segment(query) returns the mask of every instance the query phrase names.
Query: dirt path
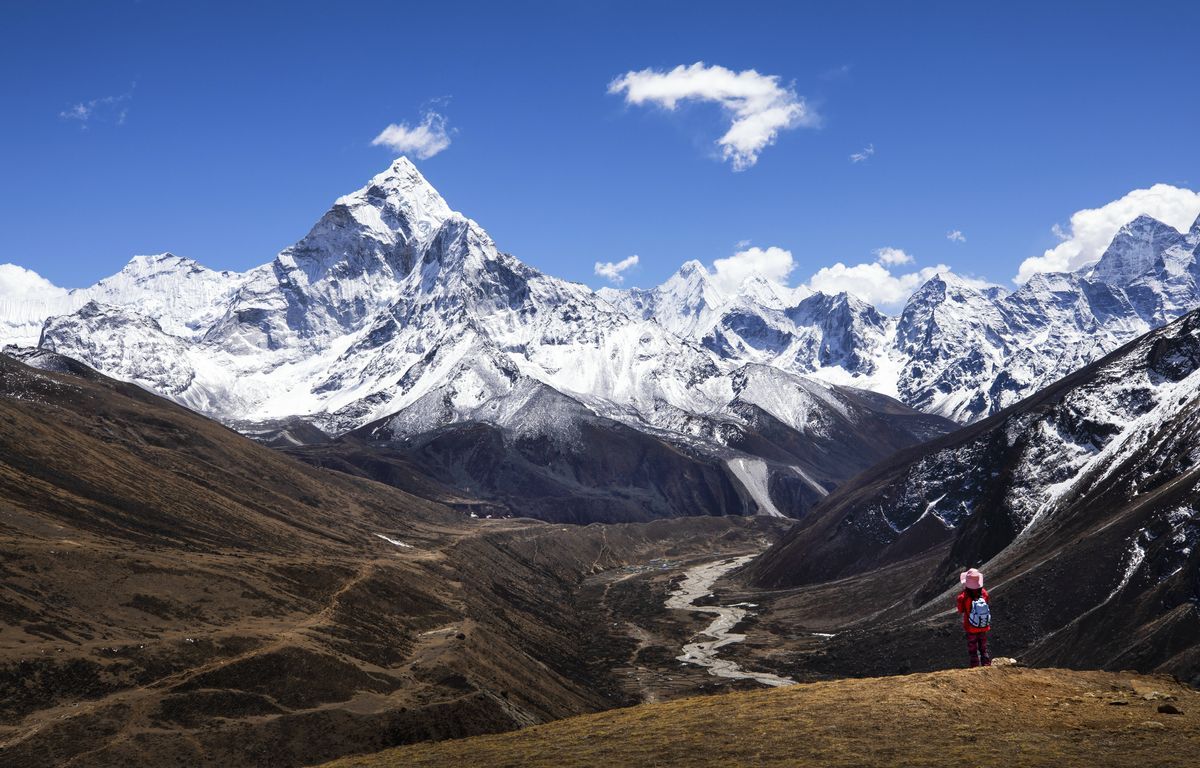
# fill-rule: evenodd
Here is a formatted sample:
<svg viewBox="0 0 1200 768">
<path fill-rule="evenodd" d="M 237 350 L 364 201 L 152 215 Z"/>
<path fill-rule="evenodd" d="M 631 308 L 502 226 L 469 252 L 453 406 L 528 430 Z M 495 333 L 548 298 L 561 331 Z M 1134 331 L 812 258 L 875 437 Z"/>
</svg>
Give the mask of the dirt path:
<svg viewBox="0 0 1200 768">
<path fill-rule="evenodd" d="M 716 617 L 710 625 L 693 637 L 693 641 L 683 646 L 683 652 L 676 660 L 707 668 L 710 674 L 723 678 L 752 680 L 767 686 L 778 687 L 796 684 L 794 680 L 769 673 L 743 670 L 736 662 L 718 657 L 717 652 L 723 647 L 744 641 L 746 636 L 731 631 L 749 612 L 744 604 L 729 606 L 695 605 L 695 601 L 708 595 L 714 583 L 727 573 L 751 560 L 755 555 L 751 554 L 735 558 L 713 561 L 687 569 L 683 582 L 671 592 L 665 604 L 666 608 L 711 614 Z M 697 640 L 701 635 L 711 639 Z"/>
</svg>

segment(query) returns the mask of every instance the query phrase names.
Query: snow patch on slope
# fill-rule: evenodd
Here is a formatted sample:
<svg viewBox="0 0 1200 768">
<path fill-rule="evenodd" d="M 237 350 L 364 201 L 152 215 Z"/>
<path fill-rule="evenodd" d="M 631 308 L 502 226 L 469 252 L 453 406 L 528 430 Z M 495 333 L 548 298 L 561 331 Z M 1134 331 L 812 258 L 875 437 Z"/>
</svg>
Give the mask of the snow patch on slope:
<svg viewBox="0 0 1200 768">
<path fill-rule="evenodd" d="M 769 474 L 766 462 L 760 459 L 741 458 L 727 460 L 726 464 L 747 491 L 758 506 L 758 514 L 773 517 L 788 517 L 778 510 L 770 497 L 769 488 Z"/>
</svg>

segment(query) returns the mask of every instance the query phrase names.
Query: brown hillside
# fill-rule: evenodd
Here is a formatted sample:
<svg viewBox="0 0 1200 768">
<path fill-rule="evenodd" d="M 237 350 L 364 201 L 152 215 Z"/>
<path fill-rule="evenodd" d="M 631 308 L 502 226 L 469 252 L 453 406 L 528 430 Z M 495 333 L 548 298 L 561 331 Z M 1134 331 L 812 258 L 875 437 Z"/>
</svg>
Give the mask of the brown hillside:
<svg viewBox="0 0 1200 768">
<path fill-rule="evenodd" d="M 842 680 L 775 689 L 678 700 L 577 717 L 510 733 L 405 747 L 329 764 L 326 768 L 416 768 L 439 766 L 506 768 L 580 768 L 584 766 L 653 766 L 657 768 L 717 766 L 1007 766 L 1195 766 L 1200 752 L 1200 693 L 1162 676 L 996 666 L 989 669 L 947 671 L 886 678 Z"/>
<path fill-rule="evenodd" d="M 309 467 L 131 385 L 117 383 L 65 358 L 42 356 L 42 371 L 0 355 L 0 767 L 293 766 L 424 740 L 493 732 L 630 703 L 601 661 L 610 629 L 591 622 L 577 591 L 588 574 L 656 558 L 759 549 L 771 526 L 755 520 L 698 519 L 633 526 L 559 527 L 524 521 L 477 521 L 379 483 Z"/>
</svg>

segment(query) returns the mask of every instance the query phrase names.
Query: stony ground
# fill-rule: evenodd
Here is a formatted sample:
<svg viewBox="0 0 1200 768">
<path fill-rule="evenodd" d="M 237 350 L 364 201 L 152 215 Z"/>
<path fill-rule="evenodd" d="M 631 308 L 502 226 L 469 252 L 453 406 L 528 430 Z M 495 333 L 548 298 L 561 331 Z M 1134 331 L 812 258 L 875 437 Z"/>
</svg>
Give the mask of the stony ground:
<svg viewBox="0 0 1200 768">
<path fill-rule="evenodd" d="M 947 671 L 881 678 L 850 679 L 799 685 L 786 688 L 681 699 L 572 718 L 510 733 L 412 746 L 329 764 L 328 768 L 419 768 L 423 766 L 561 768 L 588 766 L 919 766 L 942 765 L 975 766 L 1195 766 L 1200 752 L 1200 693 L 1163 676 L 998 666 L 988 669 Z"/>
</svg>

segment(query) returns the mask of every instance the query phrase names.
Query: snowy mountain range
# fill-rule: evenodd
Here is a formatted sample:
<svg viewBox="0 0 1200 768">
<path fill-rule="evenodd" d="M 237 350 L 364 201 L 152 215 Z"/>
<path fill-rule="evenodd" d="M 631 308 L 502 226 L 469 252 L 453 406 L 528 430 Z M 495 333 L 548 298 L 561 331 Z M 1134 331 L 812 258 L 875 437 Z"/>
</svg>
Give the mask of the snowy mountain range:
<svg viewBox="0 0 1200 768">
<path fill-rule="evenodd" d="M 1037 276 L 1013 293 L 939 275 L 919 289 L 896 319 L 847 294 L 831 296 L 750 278 L 732 295 L 724 295 L 703 265 L 692 261 L 657 289 L 599 290 L 547 276 L 499 250 L 480 225 L 453 210 L 410 162 L 402 157 L 360 189 L 338 199 L 307 235 L 270 262 L 244 273 L 217 272 L 175 255 L 137 256 L 120 272 L 88 288 L 0 296 L 0 342 L 44 348 L 77 359 L 111 376 L 131 381 L 249 433 L 300 417 L 332 436 L 355 434 L 414 460 L 413 450 L 458 425 L 489 425 L 502 433 L 503 450 L 550 450 L 562 462 L 552 484 L 564 494 L 576 482 L 589 449 L 580 426 L 628 429 L 671 452 L 722 467 L 745 511 L 798 514 L 842 480 L 896 449 L 950 429 L 937 415 L 967 422 L 996 411 L 1196 304 L 1200 221 L 1186 235 L 1144 216 L 1123 228 L 1099 263 L 1079 273 Z M 488 474 L 430 460 L 425 450 L 423 468 L 479 492 L 505 495 L 492 460 Z M 644 489 L 664 511 L 687 507 L 657 485 Z M 931 415 L 922 418 L 888 397 Z"/>
<path fill-rule="evenodd" d="M 692 261 L 655 289 L 600 290 L 602 296 L 631 314 L 653 319 L 673 331 L 700 344 L 723 360 L 751 361 L 840 384 L 861 387 L 893 396 L 917 409 L 967 423 L 1001 410 L 1125 343 L 1200 306 L 1200 218 L 1187 233 L 1143 215 L 1121 229 L 1098 262 L 1073 273 L 1040 273 L 1013 292 L 944 274 L 933 277 L 913 294 L 898 317 L 889 317 L 847 293 L 834 296 L 775 286 L 753 277 L 732 296 L 724 296 L 704 266 Z"/>
<path fill-rule="evenodd" d="M 335 437 L 371 424 L 367 438 L 394 452 L 402 441 L 465 425 L 485 424 L 501 431 L 501 456 L 536 443 L 569 465 L 552 478 L 558 486 L 577 484 L 580 465 L 594 446 L 580 437 L 599 424 L 609 437 L 618 427 L 636 432 L 641 450 L 719 467 L 716 495 L 737 503 L 716 505 L 722 511 L 781 514 L 776 500 L 798 513 L 841 480 L 897 448 L 946 431 L 948 423 L 910 411 L 894 401 L 749 362 L 724 359 L 652 319 L 631 315 L 582 285 L 548 277 L 500 251 L 478 224 L 452 210 L 409 161 L 400 159 L 358 191 L 340 198 L 305 237 L 264 266 L 242 273 L 218 273 L 172 255 L 136 258 L 118 274 L 90 288 L 52 295 L 40 307 L 14 302 L 8 316 L 16 341 L 27 341 L 34 318 L 46 314 L 37 345 L 142 386 L 248 432 L 299 416 Z M 512 489 L 493 473 L 507 460 L 494 456 L 470 470 L 444 468 L 454 485 L 511 496 Z M 712 505 L 688 506 L 653 482 L 640 506 L 666 514 L 711 512 Z M 855 456 L 831 449 L 835 445 L 863 446 Z"/>
</svg>

